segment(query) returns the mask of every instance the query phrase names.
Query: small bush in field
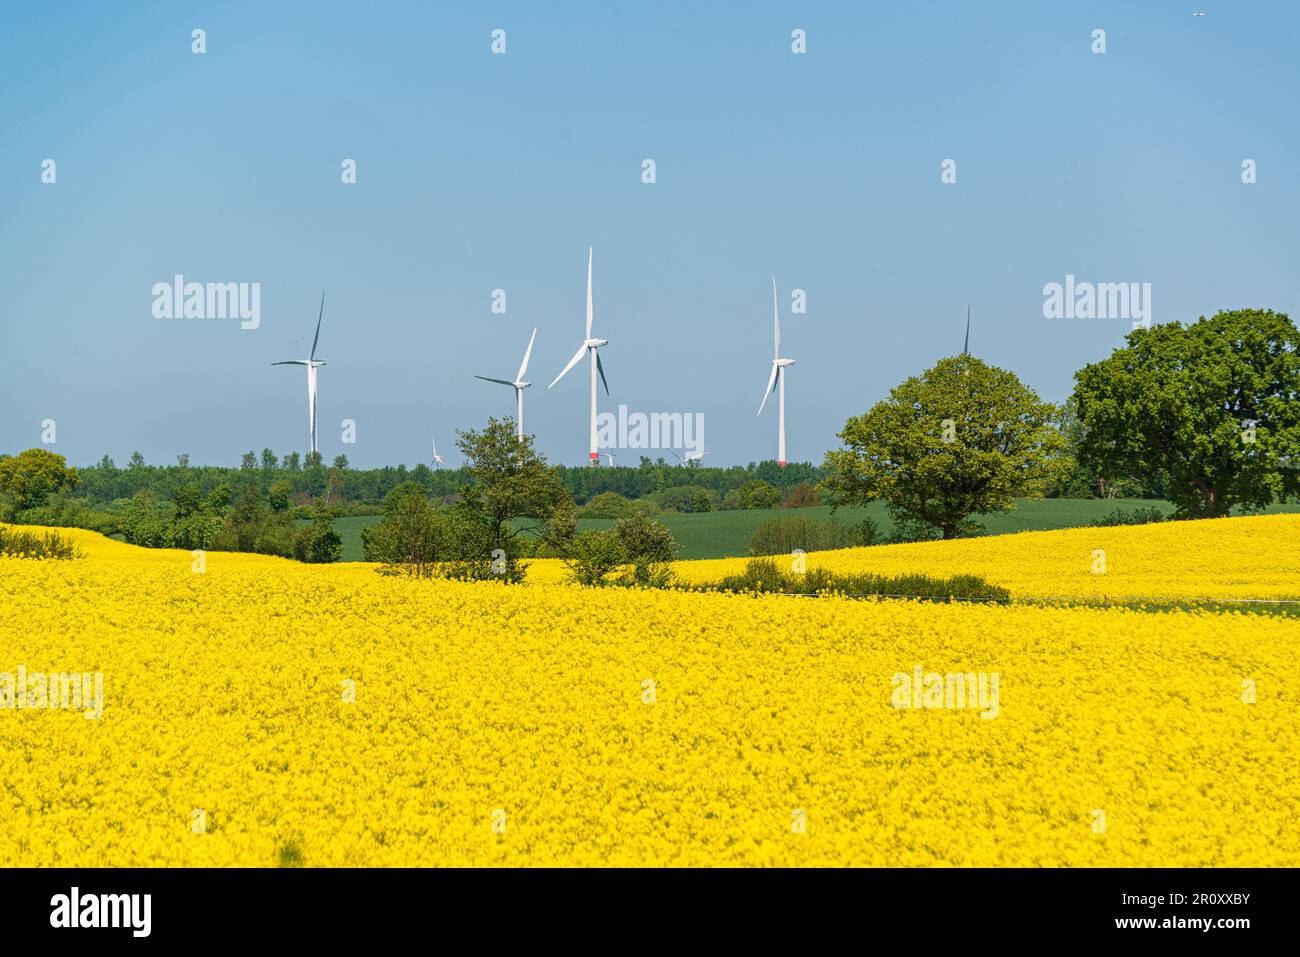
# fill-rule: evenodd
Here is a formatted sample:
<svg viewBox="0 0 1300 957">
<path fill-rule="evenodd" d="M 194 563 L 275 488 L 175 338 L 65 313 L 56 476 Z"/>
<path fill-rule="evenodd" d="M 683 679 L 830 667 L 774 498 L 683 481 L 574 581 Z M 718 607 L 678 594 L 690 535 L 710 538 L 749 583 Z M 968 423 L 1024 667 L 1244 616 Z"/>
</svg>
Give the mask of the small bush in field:
<svg viewBox="0 0 1300 957">
<path fill-rule="evenodd" d="M 761 557 L 748 560 L 743 574 L 728 577 L 704 587 L 709 590 L 749 593 L 776 593 L 818 595 L 835 594 L 858 597 L 904 597 L 930 600 L 1008 602 L 1011 596 L 1007 589 L 971 575 L 938 578 L 920 574 L 885 576 L 866 574 L 838 575 L 827 570 L 813 568 L 802 574 L 784 570 L 771 558 Z"/>
<path fill-rule="evenodd" d="M 78 557 L 79 552 L 73 542 L 68 538 L 54 531 L 36 532 L 24 531 L 0 526 L 0 554 L 19 558 L 67 560 Z"/>
<path fill-rule="evenodd" d="M 1132 510 L 1116 509 L 1101 518 L 1093 520 L 1090 524 L 1091 527 L 1104 527 L 1138 525 L 1166 521 L 1166 515 L 1157 507 L 1153 506 L 1148 508 L 1139 507 Z"/>
</svg>

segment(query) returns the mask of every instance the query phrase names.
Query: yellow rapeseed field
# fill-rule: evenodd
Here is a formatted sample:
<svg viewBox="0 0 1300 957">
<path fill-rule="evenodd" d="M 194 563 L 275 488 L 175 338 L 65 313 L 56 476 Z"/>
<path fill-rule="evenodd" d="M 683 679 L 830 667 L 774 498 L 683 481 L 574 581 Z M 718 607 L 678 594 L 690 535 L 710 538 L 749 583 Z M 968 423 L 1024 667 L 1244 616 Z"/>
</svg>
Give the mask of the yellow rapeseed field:
<svg viewBox="0 0 1300 957">
<path fill-rule="evenodd" d="M 824 567 L 836 572 L 872 572 L 889 576 L 917 571 L 939 576 L 973 574 L 1007 587 L 1016 598 L 1300 598 L 1300 514 L 1272 515 L 1099 528 L 1084 528 L 838 550 L 806 555 L 807 568 Z M 677 563 L 680 577 L 686 581 L 705 582 L 743 571 L 744 558 Z"/>
<path fill-rule="evenodd" d="M 209 553 L 201 573 L 189 552 L 142 550 L 74 531 L 85 556 L 72 562 L 0 560 L 0 706 L 5 672 L 102 672 L 103 716 L 89 720 L 78 709 L 0 708 L 0 865 L 848 865 L 1295 866 L 1300 863 L 1295 756 L 1300 750 L 1300 619 L 1226 612 L 930 604 L 576 588 L 540 563 L 529 585 L 416 581 L 380 575 L 369 565 L 310 566 L 261 556 Z M 1020 593 L 1295 595 L 1297 518 L 1280 516 L 1177 525 L 1043 533 L 812 556 L 835 567 L 981 574 Z M 970 672 L 992 696 L 972 707 L 928 693 L 934 679 Z M 1107 575 L 1089 572 L 1092 548 L 1107 550 Z M 681 573 L 716 578 L 717 562 Z M 926 690 L 905 688 L 919 666 Z"/>
</svg>

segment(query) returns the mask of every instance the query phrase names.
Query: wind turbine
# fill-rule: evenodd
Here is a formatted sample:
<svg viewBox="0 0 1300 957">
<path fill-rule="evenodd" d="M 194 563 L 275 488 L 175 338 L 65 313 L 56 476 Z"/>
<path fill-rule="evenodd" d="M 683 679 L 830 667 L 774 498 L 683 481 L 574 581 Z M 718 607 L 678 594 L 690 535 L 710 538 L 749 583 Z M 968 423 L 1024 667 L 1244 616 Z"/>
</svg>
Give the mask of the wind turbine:
<svg viewBox="0 0 1300 957">
<path fill-rule="evenodd" d="M 607 457 L 608 467 L 614 467 L 615 463 L 615 459 L 614 455 L 611 450 L 607 450 L 603 453 Z"/>
<path fill-rule="evenodd" d="M 443 457 L 437 453 L 436 444 L 436 434 L 433 438 L 432 444 L 433 460 L 436 467 L 441 467 L 445 462 L 444 457 Z"/>
<path fill-rule="evenodd" d="M 778 444 L 778 464 L 783 467 L 786 463 L 785 422 L 785 368 L 794 364 L 796 360 L 780 357 L 781 336 L 776 282 L 773 276 L 774 328 L 774 357 L 768 384 L 756 417 L 761 415 L 766 402 L 775 387 L 779 389 Z"/>
<path fill-rule="evenodd" d="M 598 374 L 607 394 L 609 390 L 598 351 L 599 347 L 607 345 L 609 340 L 592 337 L 593 307 L 592 291 L 592 250 L 590 246 L 587 279 L 586 314 L 585 339 L 569 362 L 547 388 L 554 387 L 583 357 L 584 351 L 590 355 L 591 370 L 590 375 L 590 424 L 589 459 L 592 464 L 598 463 L 599 457 L 597 446 L 597 388 L 596 383 Z"/>
<path fill-rule="evenodd" d="M 679 455 L 676 450 L 668 450 L 677 458 L 682 465 L 687 466 L 694 461 L 702 461 L 702 458 L 708 454 L 708 450 L 703 450 L 697 453 L 691 453 L 684 456 Z"/>
<path fill-rule="evenodd" d="M 318 323 L 310 354 L 307 359 L 289 360 L 272 363 L 272 365 L 302 365 L 307 367 L 307 378 L 309 418 L 310 453 L 317 454 L 317 382 L 318 368 L 327 364 L 326 360 L 314 358 L 318 342 L 323 312 L 324 294 L 323 290 Z"/>
<path fill-rule="evenodd" d="M 970 307 L 968 303 L 968 311 L 966 328 L 965 339 L 962 355 L 965 356 L 969 355 L 969 343 L 970 321 Z"/>
<path fill-rule="evenodd" d="M 535 327 L 515 380 L 511 381 L 480 376 L 474 376 L 485 381 L 511 386 L 515 391 L 517 403 L 517 414 L 516 418 L 518 440 L 522 443 L 524 436 L 523 419 L 524 395 L 523 390 L 532 384 L 523 380 L 536 336 L 537 329 Z"/>
</svg>

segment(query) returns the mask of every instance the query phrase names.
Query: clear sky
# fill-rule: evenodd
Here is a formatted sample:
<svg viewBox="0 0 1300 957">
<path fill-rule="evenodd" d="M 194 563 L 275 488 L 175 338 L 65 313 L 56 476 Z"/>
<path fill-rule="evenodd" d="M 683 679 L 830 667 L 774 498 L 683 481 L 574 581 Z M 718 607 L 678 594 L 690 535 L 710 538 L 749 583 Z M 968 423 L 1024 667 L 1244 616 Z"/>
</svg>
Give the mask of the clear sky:
<svg viewBox="0 0 1300 957">
<path fill-rule="evenodd" d="M 708 465 L 775 458 L 776 409 L 754 418 L 771 363 L 771 275 L 780 283 L 788 386 L 789 459 L 819 462 L 847 417 L 864 411 L 899 381 L 960 350 L 967 303 L 973 308 L 972 353 L 1016 372 L 1049 401 L 1067 397 L 1075 370 L 1119 345 L 1129 322 L 1043 318 L 1043 284 L 1065 280 L 1151 282 L 1153 321 L 1187 320 L 1225 308 L 1266 306 L 1300 316 L 1296 279 L 1300 258 L 1300 125 L 1296 121 L 1300 4 L 1211 0 L 1133 2 L 735 3 L 163 3 L 7 4 L 0 17 L 0 451 L 40 445 L 42 419 L 57 422 L 57 450 L 79 465 L 140 450 L 151 463 L 235 464 L 245 449 L 306 450 L 305 374 L 270 362 L 306 355 L 322 288 L 328 293 L 320 344 L 320 449 L 327 460 L 344 451 L 355 466 L 427 462 L 430 432 L 454 465 L 453 432 L 514 411 L 510 391 L 471 376 L 513 377 L 532 328 L 538 328 L 525 421 L 552 462 L 586 462 L 588 388 L 584 370 L 545 390 L 581 340 L 587 246 L 595 246 L 596 329 L 613 396 L 601 408 L 704 413 Z M 261 282 L 261 326 L 253 331 L 226 320 L 155 320 L 151 287 L 178 274 L 199 282 Z M 357 444 L 340 444 L 342 419 L 357 421 Z M 793 288 L 806 290 L 807 314 L 790 313 Z M 489 311 L 495 288 L 507 291 L 507 315 Z M 957 161 L 957 184 L 939 182 L 944 159 Z M 791 53 L 793 29 L 807 30 L 807 54 Z M 206 29 L 207 53 L 191 53 L 192 29 Z M 342 160 L 357 161 L 357 184 L 341 183 Z M 493 29 L 506 30 L 506 55 L 491 54 Z M 1257 184 L 1240 182 L 1245 158 L 1257 161 Z M 44 159 L 57 161 L 57 183 L 40 182 Z M 1106 54 L 1090 52 L 1095 28 L 1106 30 Z M 641 183 L 645 158 L 655 160 L 657 183 Z"/>
</svg>

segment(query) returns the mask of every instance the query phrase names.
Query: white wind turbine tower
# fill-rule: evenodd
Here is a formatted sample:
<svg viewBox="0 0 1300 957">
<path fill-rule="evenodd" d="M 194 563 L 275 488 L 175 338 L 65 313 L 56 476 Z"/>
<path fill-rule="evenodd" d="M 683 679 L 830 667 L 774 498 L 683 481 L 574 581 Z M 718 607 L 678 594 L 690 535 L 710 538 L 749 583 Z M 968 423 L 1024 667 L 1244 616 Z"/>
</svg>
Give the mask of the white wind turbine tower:
<svg viewBox="0 0 1300 957">
<path fill-rule="evenodd" d="M 308 359 L 280 361 L 271 365 L 304 365 L 307 369 L 307 378 L 309 417 L 310 453 L 317 453 L 317 444 L 317 369 L 327 364 L 326 360 L 317 360 L 315 356 L 323 314 L 324 292 L 322 296 L 318 323 L 310 354 Z"/>
<path fill-rule="evenodd" d="M 593 310 L 592 289 L 592 250 L 589 246 L 589 256 L 587 280 L 585 340 L 570 361 L 548 387 L 552 387 L 582 359 L 584 352 L 589 353 L 591 366 L 590 379 L 590 424 L 589 459 L 592 464 L 598 463 L 599 457 L 597 446 L 597 374 L 609 395 L 608 386 L 598 352 L 599 347 L 609 344 L 607 339 L 592 337 Z"/>
<path fill-rule="evenodd" d="M 776 282 L 773 276 L 774 328 L 774 355 L 769 381 L 761 404 L 756 417 L 760 415 L 774 388 L 779 388 L 778 443 L 778 464 L 783 467 L 786 463 L 785 422 L 785 368 L 794 364 L 796 360 L 780 357 L 781 337 Z"/>
<path fill-rule="evenodd" d="M 435 467 L 441 467 L 445 462 L 444 457 L 438 454 L 436 447 L 436 434 L 432 439 L 433 462 L 435 463 Z"/>
<path fill-rule="evenodd" d="M 511 381 L 475 375 L 475 377 L 485 381 L 511 386 L 515 391 L 517 403 L 517 414 L 516 419 L 518 440 L 522 443 L 524 436 L 523 416 L 524 400 L 524 390 L 532 384 L 523 380 L 531 354 L 537 331 L 535 327 L 515 380 Z"/>
</svg>

